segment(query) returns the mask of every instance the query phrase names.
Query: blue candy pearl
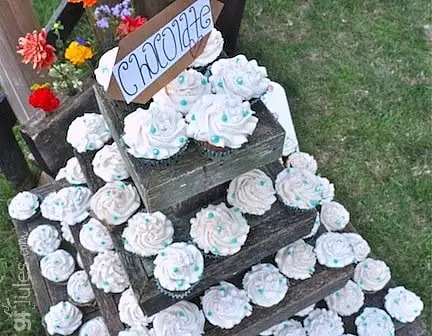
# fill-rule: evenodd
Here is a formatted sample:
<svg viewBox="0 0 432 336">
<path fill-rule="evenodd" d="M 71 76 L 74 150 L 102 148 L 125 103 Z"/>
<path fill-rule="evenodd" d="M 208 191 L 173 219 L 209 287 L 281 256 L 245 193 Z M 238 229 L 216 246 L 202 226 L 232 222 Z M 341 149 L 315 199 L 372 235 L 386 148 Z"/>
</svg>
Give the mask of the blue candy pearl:
<svg viewBox="0 0 432 336">
<path fill-rule="evenodd" d="M 213 135 L 211 138 L 212 143 L 213 143 L 217 144 L 220 140 L 220 137 L 217 135 Z"/>
</svg>

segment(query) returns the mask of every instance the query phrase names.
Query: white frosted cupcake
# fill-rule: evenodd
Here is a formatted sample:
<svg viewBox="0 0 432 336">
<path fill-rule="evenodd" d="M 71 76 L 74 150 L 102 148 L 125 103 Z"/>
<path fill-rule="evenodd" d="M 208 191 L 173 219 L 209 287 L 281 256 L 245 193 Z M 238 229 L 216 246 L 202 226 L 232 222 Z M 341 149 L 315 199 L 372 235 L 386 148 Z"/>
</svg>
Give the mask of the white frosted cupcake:
<svg viewBox="0 0 432 336">
<path fill-rule="evenodd" d="M 92 162 L 93 169 L 95 174 L 99 177 L 106 182 L 110 182 L 124 180 L 130 177 L 126 164 L 123 159 L 116 143 L 110 145 L 106 145 L 101 149 L 97 152 Z"/>
<path fill-rule="evenodd" d="M 221 59 L 215 62 L 211 67 L 211 71 L 212 75 L 209 79 L 212 85 L 213 92 L 222 93 L 240 97 L 244 100 L 250 100 L 253 98 L 259 98 L 267 91 L 270 81 L 267 77 L 267 71 L 265 67 L 259 66 L 255 60 L 250 61 L 242 54 L 230 59 Z"/>
<path fill-rule="evenodd" d="M 288 281 L 279 271 L 276 267 L 271 264 L 259 264 L 252 267 L 251 271 L 246 273 L 243 279 L 243 287 L 249 297 L 253 303 L 263 307 L 270 307 L 277 304 L 284 299 L 285 296 L 288 289 Z"/>
<path fill-rule="evenodd" d="M 362 238 L 362 236 L 356 233 L 343 233 L 343 234 L 349 241 L 353 250 L 354 255 L 356 260 L 356 262 L 360 262 L 366 259 L 367 258 L 371 251 L 370 247 L 366 240 Z"/>
<path fill-rule="evenodd" d="M 339 231 L 344 229 L 349 222 L 350 218 L 350 214 L 343 205 L 335 201 L 331 201 L 331 202 L 323 204 L 321 208 L 320 214 L 321 222 L 325 227 L 329 231 Z"/>
<path fill-rule="evenodd" d="M 150 330 L 145 327 L 135 327 L 137 326 L 129 328 L 119 332 L 118 336 L 155 336 L 154 331 L 153 329 Z"/>
<path fill-rule="evenodd" d="M 56 192 L 51 192 L 44 198 L 40 206 L 41 213 L 44 218 L 54 221 L 61 221 L 63 217 L 63 211 L 61 203 L 61 201 L 58 196 Z"/>
<path fill-rule="evenodd" d="M 68 242 L 72 244 L 75 242 L 69 225 L 65 223 L 61 222 L 61 231 L 63 239 Z"/>
<path fill-rule="evenodd" d="M 92 252 L 101 252 L 107 250 L 111 250 L 114 248 L 112 239 L 109 232 L 106 227 L 97 220 L 92 217 L 86 224 L 82 226 L 79 234 L 80 240 L 81 245 L 88 250 Z"/>
<path fill-rule="evenodd" d="M 327 305 L 330 310 L 334 311 L 341 316 L 349 316 L 353 314 L 358 312 L 364 304 L 365 297 L 360 287 L 354 282 L 349 280 L 345 287 L 326 297 L 325 300 Z"/>
<path fill-rule="evenodd" d="M 315 308 L 315 304 L 312 305 L 307 307 L 296 313 L 295 316 L 300 317 L 305 317 L 311 313 Z"/>
<path fill-rule="evenodd" d="M 333 199 L 334 193 L 334 186 L 325 178 L 317 176 L 307 170 L 295 168 L 287 168 L 278 174 L 276 181 L 276 190 L 283 203 L 292 208 L 304 210 L 312 209 L 321 204 L 327 203 Z"/>
<path fill-rule="evenodd" d="M 119 47 L 116 47 L 106 52 L 101 56 L 99 60 L 98 65 L 94 72 L 97 82 L 103 87 L 106 92 L 108 89 L 112 74 L 116 59 L 118 53 Z"/>
<path fill-rule="evenodd" d="M 84 115 L 75 119 L 70 125 L 67 134 L 66 141 L 73 146 L 78 153 L 83 153 L 87 151 L 93 151 L 99 149 L 107 142 L 111 139 L 111 133 L 102 115 L 95 113 L 85 113 Z"/>
<path fill-rule="evenodd" d="M 204 295 L 201 299 L 204 315 L 211 324 L 226 329 L 230 329 L 241 322 L 246 317 L 252 315 L 252 307 L 249 302 L 249 299 L 245 291 L 239 289 L 230 283 L 222 281 L 218 286 L 214 286 L 205 291 Z"/>
<path fill-rule="evenodd" d="M 134 326 L 139 327 L 145 327 L 152 321 L 146 316 L 145 316 L 139 305 L 137 300 L 131 288 L 130 288 L 123 292 L 120 298 L 118 305 L 119 316 L 121 321 L 125 324 L 132 327 Z"/>
<path fill-rule="evenodd" d="M 176 298 L 182 298 L 186 296 L 193 285 L 199 281 L 204 271 L 204 260 L 200 251 L 193 245 L 182 242 L 180 243 L 173 243 L 159 253 L 154 262 L 155 266 L 154 275 L 158 282 L 158 285 L 163 292 Z"/>
<path fill-rule="evenodd" d="M 306 336 L 306 333 L 301 323 L 293 319 L 290 319 L 274 326 L 260 333 L 260 336 L 275 336 L 273 335 L 280 336 Z"/>
<path fill-rule="evenodd" d="M 341 336 L 344 332 L 344 328 L 342 320 L 335 312 L 324 309 L 316 309 L 310 313 L 303 323 L 308 336 Z"/>
<path fill-rule="evenodd" d="M 213 62 L 213 61 L 217 59 L 222 52 L 224 44 L 224 40 L 220 31 L 215 28 L 213 28 L 210 34 L 209 38 L 205 47 L 201 55 L 196 58 L 191 65 L 193 67 L 201 67 L 206 66 Z"/>
<path fill-rule="evenodd" d="M 99 316 L 88 321 L 81 327 L 78 336 L 110 336 L 110 333 L 103 318 Z"/>
<path fill-rule="evenodd" d="M 44 317 L 44 321 L 47 330 L 50 335 L 71 335 L 80 327 L 82 323 L 82 319 L 83 315 L 79 308 L 68 302 L 62 301 L 55 305 L 50 307 L 49 311 Z"/>
<path fill-rule="evenodd" d="M 390 315 L 394 318 L 403 323 L 413 322 L 421 313 L 424 307 L 422 300 L 414 293 L 401 286 L 393 288 L 390 288 L 384 300 L 385 302 L 385 308 Z"/>
<path fill-rule="evenodd" d="M 319 212 L 318 214 L 318 211 L 312 228 L 310 233 L 302 238 L 303 239 L 308 239 L 314 237 L 317 233 L 319 229 L 321 224 Z"/>
<path fill-rule="evenodd" d="M 211 93 L 211 86 L 208 82 L 207 78 L 199 72 L 192 69 L 182 71 L 172 82 L 171 82 L 157 93 L 153 98 L 154 101 L 158 103 L 170 106 L 176 111 L 185 116 L 202 95 Z"/>
<path fill-rule="evenodd" d="M 299 240 L 279 250 L 275 257 L 275 261 L 280 271 L 289 278 L 300 280 L 310 278 L 315 271 L 316 257 L 312 246 L 306 243 L 302 240 Z"/>
<path fill-rule="evenodd" d="M 98 190 L 92 197 L 90 203 L 91 209 L 96 217 L 109 227 L 123 224 L 133 215 L 140 205 L 140 199 L 136 190 L 132 184 L 127 184 L 123 182 L 118 181 L 114 182 L 110 182 Z"/>
<path fill-rule="evenodd" d="M 152 102 L 147 110 L 139 108 L 134 112 L 128 115 L 124 121 L 124 132 L 123 139 L 128 148 L 127 149 L 132 156 L 139 158 L 145 163 L 156 165 L 161 164 L 167 164 L 184 153 L 188 145 L 188 139 L 186 133 L 186 124 L 181 114 L 175 111 L 172 107 L 154 102 Z"/>
<path fill-rule="evenodd" d="M 77 185 L 86 184 L 86 179 L 77 158 L 73 157 L 73 158 L 69 159 L 64 167 L 60 169 L 55 179 L 58 180 L 64 179 L 69 183 L 73 185 Z"/>
<path fill-rule="evenodd" d="M 17 220 L 24 221 L 28 220 L 35 216 L 38 212 L 39 208 L 39 201 L 38 196 L 30 192 L 25 191 L 17 194 L 11 201 L 8 206 L 8 210 L 10 217 Z"/>
<path fill-rule="evenodd" d="M 267 176 L 264 172 L 258 169 L 254 169 L 235 178 L 231 181 L 227 193 L 227 199 L 228 203 L 240 209 L 241 212 L 256 215 L 262 215 L 267 211 L 271 209 L 272 204 L 276 201 L 275 192 L 271 178 Z"/>
<path fill-rule="evenodd" d="M 395 336 L 395 330 L 394 325 L 389 315 L 383 310 L 376 308 L 372 308 L 366 307 L 361 315 L 356 318 L 355 323 L 357 327 L 357 332 L 358 336 L 378 336 L 376 335 Z"/>
<path fill-rule="evenodd" d="M 193 303 L 185 301 L 181 301 L 156 314 L 153 323 L 153 331 L 155 336 L 179 336 L 183 335 L 194 336 L 199 336 L 204 334 L 205 319 L 202 311 Z"/>
<path fill-rule="evenodd" d="M 61 239 L 58 231 L 54 226 L 50 225 L 40 225 L 33 229 L 30 233 L 27 239 L 27 243 L 30 249 L 35 253 L 41 256 L 44 256 L 48 254 L 53 252 L 58 249 L 61 243 Z"/>
<path fill-rule="evenodd" d="M 139 212 L 129 219 L 127 227 L 124 230 L 122 235 L 125 249 L 130 252 L 135 253 L 141 256 L 148 257 L 157 254 L 173 242 L 174 228 L 171 221 L 161 212 L 149 213 Z"/>
<path fill-rule="evenodd" d="M 90 272 L 91 282 L 98 288 L 102 290 L 106 293 L 122 293 L 129 285 L 129 281 L 125 270 L 117 253 L 116 252 L 107 250 L 108 251 L 101 252 L 95 257 L 93 263 L 90 267 Z"/>
<path fill-rule="evenodd" d="M 73 303 L 79 306 L 87 306 L 92 304 L 95 300 L 95 296 L 86 272 L 81 270 L 72 274 L 68 281 L 67 286 L 67 292 Z"/>
<path fill-rule="evenodd" d="M 354 274 L 354 280 L 360 287 L 362 289 L 367 292 L 372 293 L 376 292 L 384 288 L 391 279 L 391 273 L 389 267 L 382 261 L 370 258 L 368 258 L 361 262 L 356 266 Z"/>
<path fill-rule="evenodd" d="M 302 152 L 295 152 L 291 154 L 290 154 L 285 163 L 286 168 L 296 168 L 305 170 L 309 171 L 313 174 L 315 174 L 318 168 L 318 166 L 317 162 L 312 155 Z"/>
<path fill-rule="evenodd" d="M 71 254 L 63 250 L 59 249 L 43 257 L 40 262 L 40 268 L 42 276 L 49 280 L 53 282 L 60 283 L 66 282 L 75 270 L 75 262 Z"/>
<path fill-rule="evenodd" d="M 353 248 L 350 241 L 346 235 L 339 233 L 329 232 L 321 235 L 317 240 L 315 246 L 315 252 L 317 256 L 318 262 L 322 265 L 332 268 L 342 268 L 352 263 L 355 263 L 357 259 L 354 253 Z"/>
<path fill-rule="evenodd" d="M 249 102 L 242 102 L 239 97 L 232 97 L 225 95 L 213 95 L 209 94 L 201 97 L 193 107 L 186 117 L 188 123 L 187 134 L 190 138 L 193 138 L 198 141 L 201 147 L 208 155 L 226 152 L 230 149 L 238 149 L 248 141 L 248 136 L 252 135 L 259 120 L 253 115 L 254 111 L 251 110 Z"/>
<path fill-rule="evenodd" d="M 242 215 L 238 208 L 233 208 L 229 209 L 223 202 L 218 205 L 210 205 L 198 212 L 195 217 L 190 220 L 191 225 L 190 234 L 196 244 L 206 253 L 210 253 L 216 256 L 225 256 L 232 255 L 238 252 L 246 241 L 250 228 L 246 220 Z"/>
</svg>

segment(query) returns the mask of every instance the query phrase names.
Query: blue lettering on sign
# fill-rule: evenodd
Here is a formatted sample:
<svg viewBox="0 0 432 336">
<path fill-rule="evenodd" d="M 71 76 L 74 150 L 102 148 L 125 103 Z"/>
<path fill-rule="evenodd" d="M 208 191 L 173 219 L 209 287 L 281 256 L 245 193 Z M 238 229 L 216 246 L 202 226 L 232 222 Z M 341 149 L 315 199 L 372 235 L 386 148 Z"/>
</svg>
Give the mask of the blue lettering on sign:
<svg viewBox="0 0 432 336">
<path fill-rule="evenodd" d="M 210 0 L 198 0 L 180 13 L 157 32 L 155 33 L 115 65 L 113 73 L 124 97 L 127 103 L 131 102 L 167 70 L 172 66 L 192 48 L 205 36 L 210 33 L 214 25 L 211 12 Z"/>
</svg>

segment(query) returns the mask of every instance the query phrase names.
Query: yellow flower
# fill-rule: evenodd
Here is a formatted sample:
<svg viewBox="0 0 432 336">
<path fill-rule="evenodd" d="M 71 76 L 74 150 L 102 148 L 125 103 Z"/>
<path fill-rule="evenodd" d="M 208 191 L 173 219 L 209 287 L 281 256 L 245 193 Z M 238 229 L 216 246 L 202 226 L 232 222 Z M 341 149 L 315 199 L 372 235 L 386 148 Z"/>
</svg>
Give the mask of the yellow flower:
<svg viewBox="0 0 432 336">
<path fill-rule="evenodd" d="M 79 65 L 83 64 L 87 60 L 92 58 L 93 54 L 92 49 L 84 44 L 80 44 L 80 43 L 76 41 L 72 41 L 68 47 L 65 52 L 65 58 L 75 65 Z"/>
</svg>

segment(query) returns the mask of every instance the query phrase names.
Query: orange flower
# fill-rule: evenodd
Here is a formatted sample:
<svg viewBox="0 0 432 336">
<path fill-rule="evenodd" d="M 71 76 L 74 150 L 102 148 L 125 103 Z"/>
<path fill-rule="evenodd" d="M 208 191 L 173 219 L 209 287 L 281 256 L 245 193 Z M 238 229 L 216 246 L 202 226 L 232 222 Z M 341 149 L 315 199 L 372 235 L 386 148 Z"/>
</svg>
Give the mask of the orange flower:
<svg viewBox="0 0 432 336">
<path fill-rule="evenodd" d="M 91 7 L 96 4 L 97 0 L 68 0 L 69 3 L 80 3 L 82 2 L 85 8 L 86 7 Z"/>
<path fill-rule="evenodd" d="M 43 28 L 40 33 L 35 30 L 31 33 L 26 34 L 26 36 L 19 38 L 18 43 L 17 49 L 17 53 L 23 56 L 22 62 L 26 64 L 31 63 L 38 72 L 43 69 L 49 69 L 56 60 L 55 49 L 52 45 L 48 44 L 46 40 L 47 38 L 47 32 Z"/>
</svg>

